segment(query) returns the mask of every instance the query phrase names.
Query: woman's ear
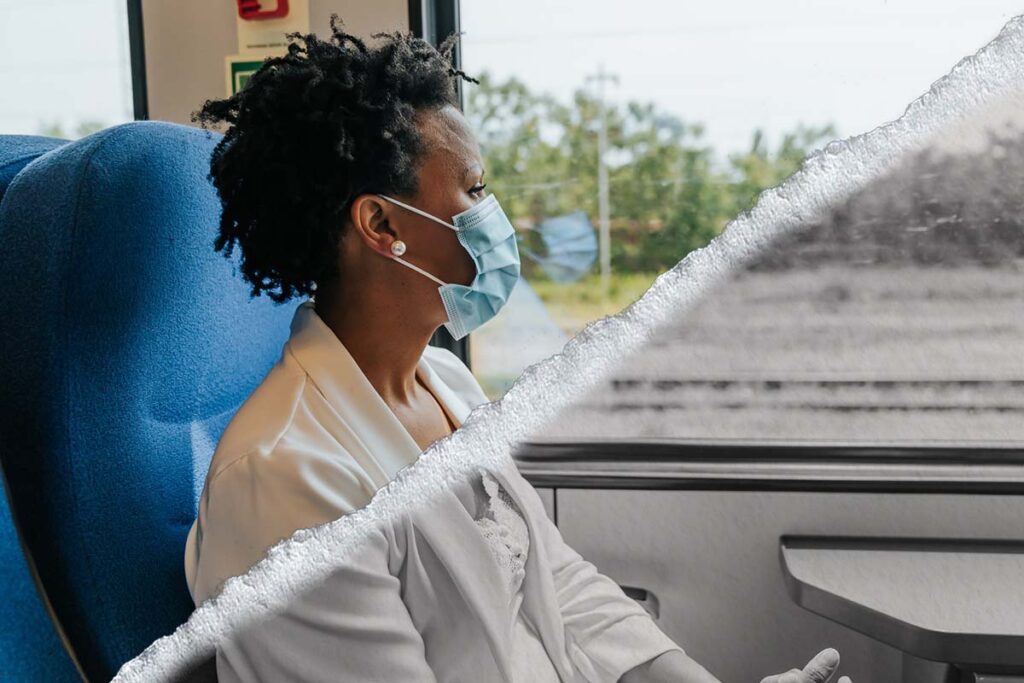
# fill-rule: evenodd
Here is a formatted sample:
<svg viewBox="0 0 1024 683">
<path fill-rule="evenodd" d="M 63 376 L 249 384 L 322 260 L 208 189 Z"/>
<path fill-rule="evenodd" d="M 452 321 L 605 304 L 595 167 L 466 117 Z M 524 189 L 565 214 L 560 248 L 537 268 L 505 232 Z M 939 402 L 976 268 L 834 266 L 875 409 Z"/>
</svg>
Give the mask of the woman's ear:
<svg viewBox="0 0 1024 683">
<path fill-rule="evenodd" d="M 363 194 L 356 198 L 351 207 L 351 215 L 352 229 L 361 240 L 371 249 L 386 256 L 390 255 L 391 243 L 400 238 L 390 222 L 391 212 L 389 204 L 384 200 L 373 194 Z"/>
</svg>

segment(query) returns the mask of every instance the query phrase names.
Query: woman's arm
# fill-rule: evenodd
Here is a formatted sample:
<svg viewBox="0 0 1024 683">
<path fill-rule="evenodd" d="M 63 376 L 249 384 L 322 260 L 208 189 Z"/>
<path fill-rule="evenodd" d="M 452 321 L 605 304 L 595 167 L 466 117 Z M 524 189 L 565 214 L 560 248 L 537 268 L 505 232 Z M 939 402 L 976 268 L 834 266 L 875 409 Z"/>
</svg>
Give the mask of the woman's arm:
<svg viewBox="0 0 1024 683">
<path fill-rule="evenodd" d="M 699 664 L 679 650 L 671 650 L 629 670 L 619 679 L 619 683 L 719 683 L 721 682 Z"/>
<path fill-rule="evenodd" d="M 309 591 L 290 600 L 284 611 L 247 625 L 233 632 L 217 646 L 217 670 L 220 683 L 236 683 L 266 681 L 316 682 L 329 681 L 412 681 L 432 683 L 437 679 L 426 659 L 423 639 L 415 627 L 401 595 L 401 581 L 388 570 L 389 537 L 382 531 L 377 531 L 354 551 L 352 558 Z"/>
</svg>

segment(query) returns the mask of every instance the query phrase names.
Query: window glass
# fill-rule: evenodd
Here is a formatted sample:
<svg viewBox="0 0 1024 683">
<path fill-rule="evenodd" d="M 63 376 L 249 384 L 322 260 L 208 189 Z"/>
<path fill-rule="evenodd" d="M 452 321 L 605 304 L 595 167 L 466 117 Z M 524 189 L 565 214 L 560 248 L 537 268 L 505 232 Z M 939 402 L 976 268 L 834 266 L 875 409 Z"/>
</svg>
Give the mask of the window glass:
<svg viewBox="0 0 1024 683">
<path fill-rule="evenodd" d="M 0 109 L 0 127 L 4 134 L 40 135 L 76 139 L 110 126 L 133 120 L 133 111 L 126 1 L 121 0 L 0 0 L 0 92 L 5 93 Z"/>
<path fill-rule="evenodd" d="M 840 442 L 975 443 L 1024 444 L 1024 195 L 1017 189 L 1024 186 L 1024 92 L 1016 92 L 943 129 L 926 144 L 898 160 L 897 165 L 822 214 L 786 230 L 691 309 L 658 330 L 652 342 L 613 370 L 611 377 L 561 415 L 538 437 L 587 439 L 646 437 Z"/>
<path fill-rule="evenodd" d="M 805 155 L 835 139 L 865 132 L 902 114 L 905 107 L 961 59 L 991 40 L 1020 7 L 1012 2 L 891 1 L 845 4 L 784 1 L 725 0 L 714 3 L 572 1 L 553 4 L 534 0 L 509 4 L 462 0 L 462 68 L 481 83 L 464 82 L 464 109 L 479 137 L 485 162 L 487 191 L 495 194 L 517 228 L 524 275 L 504 310 L 470 337 L 471 366 L 491 398 L 498 398 L 527 366 L 558 352 L 566 340 L 592 321 L 617 312 L 642 295 L 657 276 L 720 233 L 727 222 L 798 168 Z M 779 287 L 791 287 L 779 273 Z"/>
</svg>

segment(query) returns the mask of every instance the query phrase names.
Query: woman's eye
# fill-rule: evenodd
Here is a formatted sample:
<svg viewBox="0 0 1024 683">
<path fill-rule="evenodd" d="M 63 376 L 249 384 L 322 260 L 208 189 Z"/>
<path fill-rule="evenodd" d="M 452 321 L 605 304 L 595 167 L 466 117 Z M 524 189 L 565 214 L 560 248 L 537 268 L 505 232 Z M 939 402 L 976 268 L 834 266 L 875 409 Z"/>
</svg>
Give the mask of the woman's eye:
<svg viewBox="0 0 1024 683">
<path fill-rule="evenodd" d="M 471 188 L 470 192 L 475 194 L 476 193 L 483 191 L 484 188 L 486 188 L 486 184 L 481 184 L 483 185 L 478 185 L 472 188 Z"/>
</svg>

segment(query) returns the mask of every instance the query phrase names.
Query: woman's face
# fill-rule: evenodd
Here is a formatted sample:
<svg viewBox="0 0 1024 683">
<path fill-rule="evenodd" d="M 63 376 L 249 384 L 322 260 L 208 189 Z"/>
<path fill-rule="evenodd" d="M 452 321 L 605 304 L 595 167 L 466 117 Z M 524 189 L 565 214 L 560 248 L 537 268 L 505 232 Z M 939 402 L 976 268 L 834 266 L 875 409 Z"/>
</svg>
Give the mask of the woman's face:
<svg viewBox="0 0 1024 683">
<path fill-rule="evenodd" d="M 477 275 L 471 255 L 459 243 L 456 231 L 372 193 L 365 193 L 352 203 L 350 227 L 341 235 L 341 270 L 350 285 L 342 284 L 340 291 L 370 291 L 384 295 L 384 299 L 408 314 L 416 312 L 416 324 L 440 326 L 447 318 L 436 282 L 395 259 L 391 247 L 396 240 L 404 241 L 406 249 L 401 258 L 446 283 L 470 285 Z M 454 216 L 472 207 L 487 196 L 482 188 L 484 171 L 479 146 L 462 113 L 454 105 L 435 110 L 418 112 L 415 121 L 426 147 L 418 169 L 418 192 L 414 195 L 388 195 L 450 224 Z M 324 288 L 322 299 L 328 299 L 334 285 Z"/>
<path fill-rule="evenodd" d="M 417 115 L 417 125 L 428 150 L 418 170 L 419 192 L 414 196 L 393 195 L 396 199 L 452 224 L 452 217 L 470 208 L 486 196 L 486 191 L 482 189 L 484 172 L 479 147 L 462 113 L 452 105 L 439 110 L 422 112 Z M 455 231 L 403 207 L 371 195 L 382 213 L 379 244 L 385 255 L 391 256 L 391 242 L 401 239 L 407 246 L 402 258 L 427 271 L 446 283 L 470 284 L 477 274 L 470 256 L 460 244 Z M 399 264 L 411 277 L 420 279 L 424 287 L 435 291 L 438 285 L 428 278 Z"/>
</svg>

